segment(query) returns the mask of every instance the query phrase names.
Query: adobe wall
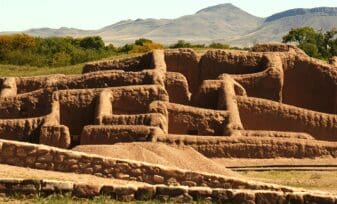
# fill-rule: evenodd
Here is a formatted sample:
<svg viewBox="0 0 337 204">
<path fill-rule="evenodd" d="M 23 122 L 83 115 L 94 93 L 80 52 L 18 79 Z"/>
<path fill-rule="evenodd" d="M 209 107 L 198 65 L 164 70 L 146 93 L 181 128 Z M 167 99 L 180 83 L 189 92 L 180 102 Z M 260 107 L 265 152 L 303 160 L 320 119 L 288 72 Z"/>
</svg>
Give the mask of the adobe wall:
<svg viewBox="0 0 337 204">
<path fill-rule="evenodd" d="M 173 134 L 180 134 L 203 135 L 215 135 L 220 136 L 228 133 L 229 131 L 227 127 L 229 119 L 229 115 L 227 111 L 216 110 L 218 111 L 199 108 L 177 104 L 164 102 L 160 101 L 155 101 L 150 106 L 150 112 L 160 113 L 167 118 L 167 125 L 168 133 Z"/>
<path fill-rule="evenodd" d="M 219 50 L 211 50 L 202 55 L 200 62 L 200 72 L 201 80 L 216 79 L 220 75 L 224 73 L 236 75 L 237 74 L 248 74 L 260 72 L 265 70 L 268 59 L 261 54 L 255 53 L 249 53 L 245 51 L 220 50 Z"/>
<path fill-rule="evenodd" d="M 92 125 L 88 126 L 85 126 L 82 132 L 80 140 L 80 145 L 107 144 L 123 143 L 130 142 L 148 142 L 152 141 L 152 138 L 159 134 L 163 134 L 162 130 L 158 128 L 154 127 L 147 126 L 141 125 L 106 125 L 102 126 L 98 125 Z"/>
<path fill-rule="evenodd" d="M 312 58 L 295 56 L 297 57 L 291 58 L 292 64 L 285 66 L 284 73 L 283 100 L 284 103 L 300 107 L 322 112 L 329 113 L 337 113 L 337 100 L 336 102 L 337 94 L 337 69 Z"/>
<path fill-rule="evenodd" d="M 165 62 L 167 66 L 167 71 L 170 72 L 175 72 L 183 74 L 186 78 L 188 82 L 188 86 L 191 93 L 194 93 L 197 89 L 201 82 L 200 80 L 200 76 L 199 61 L 200 57 L 195 53 L 193 49 L 168 49 L 170 50 L 165 50 Z"/>
<path fill-rule="evenodd" d="M 147 69 L 154 69 L 153 55 L 151 51 L 147 53 L 139 56 L 133 57 L 118 60 L 114 60 L 99 62 L 101 61 L 86 64 L 83 69 L 83 73 L 102 71 L 111 70 L 133 71 L 141 71 Z"/>
<path fill-rule="evenodd" d="M 169 97 L 169 101 L 173 103 L 176 103 L 188 105 L 190 102 L 191 92 L 190 94 L 188 82 L 185 76 L 180 73 L 172 72 L 167 72 L 166 74 L 165 87 L 168 93 Z"/>
<path fill-rule="evenodd" d="M 192 147 L 207 157 L 216 158 L 278 158 L 282 157 L 287 158 L 304 158 L 327 157 L 337 158 L 337 149 L 336 142 L 330 142 L 307 139 L 299 139 L 295 137 L 302 137 L 303 133 L 291 135 L 279 132 L 278 133 L 268 132 L 263 133 L 259 132 L 256 132 L 259 136 L 250 135 L 248 138 L 245 132 L 242 136 L 238 131 L 236 134 L 230 137 L 195 136 L 187 135 L 175 135 L 171 134 L 167 135 L 160 135 L 153 140 L 172 145 L 187 145 Z"/>
<path fill-rule="evenodd" d="M 209 51 L 201 57 L 200 64 L 201 76 L 203 76 L 200 80 L 223 80 L 224 75 L 229 75 L 238 82 L 246 89 L 248 96 L 264 98 L 277 101 L 282 101 L 283 72 L 281 59 L 277 55 L 257 53 L 252 53 L 241 51 L 218 50 Z"/>
<path fill-rule="evenodd" d="M 0 104 L 1 102 L 0 111 L 0 119 L 7 119 L 37 117 L 43 116 L 50 113 L 51 107 L 50 108 L 52 90 L 37 90 L 39 91 L 31 92 L 26 94 L 22 94 L 14 96 L 6 97 L 0 97 Z"/>
<path fill-rule="evenodd" d="M 133 72 L 116 72 L 111 71 L 107 72 L 102 72 L 92 73 L 80 75 L 71 75 L 67 76 L 63 75 L 55 75 L 34 77 L 30 77 L 16 78 L 16 85 L 18 90 L 18 94 L 34 91 L 38 89 L 47 88 L 51 88 L 59 90 L 70 89 L 77 89 L 98 88 L 113 87 L 133 85 L 159 84 L 163 84 L 163 79 L 160 78 L 157 73 L 153 71 Z"/>
<path fill-rule="evenodd" d="M 267 130 L 282 131 L 305 132 L 311 134 L 315 139 L 322 140 L 337 141 L 337 115 L 327 114 L 313 111 L 292 106 L 256 98 L 249 98 L 238 96 L 236 98 L 238 105 L 241 120 L 245 129 L 250 130 Z"/>
<path fill-rule="evenodd" d="M 166 129 L 167 124 L 167 120 L 165 116 L 159 113 L 150 113 L 146 114 L 142 114 L 122 115 L 107 115 L 103 116 L 102 121 L 99 125 L 131 125 L 129 126 L 142 125 L 156 127 L 160 128 L 165 132 L 167 133 L 167 127 Z"/>
<path fill-rule="evenodd" d="M 98 103 L 99 94 L 104 90 L 110 90 L 112 95 L 111 101 L 113 114 L 137 114 L 146 113 L 151 102 L 158 100 L 168 101 L 167 93 L 163 87 L 151 85 L 153 86 L 130 86 L 106 89 L 66 90 L 58 91 L 57 94 L 58 100 L 60 104 L 60 123 L 69 127 L 71 134 L 80 135 L 83 127 L 90 124 L 95 124 L 96 107 Z"/>
<path fill-rule="evenodd" d="M 36 143 L 39 141 L 39 137 L 41 128 L 44 122 L 44 118 L 43 117 L 40 117 L 36 118 L 16 119 L 12 119 L 0 120 L 0 138 L 3 139 L 22 141 Z"/>
<path fill-rule="evenodd" d="M 219 90 L 223 83 L 221 80 L 205 80 L 200 86 L 197 92 L 191 96 L 191 105 L 193 106 L 210 109 L 217 109 L 218 105 L 219 94 Z"/>
<path fill-rule="evenodd" d="M 237 82 L 244 87 L 249 97 L 255 97 L 267 99 L 282 102 L 282 92 L 284 81 L 284 77 L 282 61 L 280 57 L 276 55 L 269 54 L 264 56 L 268 59 L 266 63 L 266 69 L 260 72 L 249 74 L 236 75 L 232 75 L 232 78 Z M 223 80 L 223 74 L 218 78 Z"/>
</svg>

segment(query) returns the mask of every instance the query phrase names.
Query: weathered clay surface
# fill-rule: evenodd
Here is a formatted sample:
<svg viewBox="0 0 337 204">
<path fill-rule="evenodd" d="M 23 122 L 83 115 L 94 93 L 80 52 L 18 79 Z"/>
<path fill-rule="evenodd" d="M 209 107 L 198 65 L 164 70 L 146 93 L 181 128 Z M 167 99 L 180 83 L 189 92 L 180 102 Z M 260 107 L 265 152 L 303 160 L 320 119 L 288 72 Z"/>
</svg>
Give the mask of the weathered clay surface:
<svg viewBox="0 0 337 204">
<path fill-rule="evenodd" d="M 124 201 L 128 201 L 145 197 L 141 192 L 164 201 L 173 198 L 183 202 L 201 197 L 212 200 L 231 199 L 231 202 L 266 203 L 274 198 L 282 203 L 296 198 L 300 202 L 317 202 L 318 197 L 296 193 L 284 194 L 291 189 L 229 178 L 192 171 L 186 171 L 127 160 L 121 160 L 72 152 L 72 148 L 78 145 L 88 145 L 109 144 L 111 148 L 117 143 L 141 142 L 170 144 L 190 146 L 205 156 L 213 158 L 315 158 L 325 157 L 337 158 L 337 72 L 335 59 L 331 59 L 330 64 L 308 57 L 304 52 L 294 46 L 282 44 L 258 44 L 250 51 L 220 50 L 211 50 L 199 55 L 190 49 L 158 50 L 126 59 L 89 63 L 84 68 L 83 74 L 67 76 L 63 75 L 0 78 L 0 123 L 1 163 L 40 169 L 90 174 L 103 177 L 133 180 L 154 184 L 192 186 L 207 186 L 211 189 L 201 190 L 183 188 L 174 190 L 162 188 L 137 190 L 111 187 L 101 188 L 76 183 L 72 189 L 75 196 L 90 197 L 98 195 L 103 191 L 112 195 L 120 194 Z M 228 188 L 239 189 L 239 186 L 250 190 L 239 192 Z M 334 198 L 321 198 L 329 203 Z M 28 143 L 11 142 L 6 140 L 14 140 Z M 40 144 L 56 147 L 52 148 Z M 268 191 L 254 191 L 263 189 Z"/>
</svg>

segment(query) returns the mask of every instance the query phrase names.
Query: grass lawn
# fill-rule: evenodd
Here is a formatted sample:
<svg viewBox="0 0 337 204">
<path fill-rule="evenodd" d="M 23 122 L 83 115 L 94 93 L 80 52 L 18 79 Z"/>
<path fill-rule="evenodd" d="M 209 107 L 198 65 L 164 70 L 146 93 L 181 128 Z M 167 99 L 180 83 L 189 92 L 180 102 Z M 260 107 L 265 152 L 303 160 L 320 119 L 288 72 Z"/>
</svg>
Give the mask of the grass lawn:
<svg viewBox="0 0 337 204">
<path fill-rule="evenodd" d="M 317 190 L 326 191 L 337 194 L 337 171 L 266 171 L 262 172 L 252 171 L 246 172 L 239 172 L 243 175 L 249 178 L 252 178 L 260 181 L 278 184 L 290 186 L 303 188 L 313 190 Z"/>
<path fill-rule="evenodd" d="M 83 66 L 86 64 L 84 63 L 80 64 L 61 67 L 43 67 L 25 66 L 2 64 L 0 64 L 0 77 L 15 77 L 34 76 L 43 75 L 60 74 L 64 74 L 68 75 L 73 74 L 81 74 L 82 72 Z M 119 59 L 136 56 L 140 54 L 121 54 L 106 58 L 101 60 L 108 60 Z"/>
</svg>

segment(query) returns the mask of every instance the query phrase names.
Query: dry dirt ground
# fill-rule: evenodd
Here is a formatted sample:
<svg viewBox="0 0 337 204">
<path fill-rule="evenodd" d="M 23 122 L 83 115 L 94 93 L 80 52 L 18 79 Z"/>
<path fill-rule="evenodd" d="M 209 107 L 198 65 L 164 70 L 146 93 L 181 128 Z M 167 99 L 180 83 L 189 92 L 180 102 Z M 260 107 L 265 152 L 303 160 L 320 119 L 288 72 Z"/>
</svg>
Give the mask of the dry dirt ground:
<svg viewBox="0 0 337 204">
<path fill-rule="evenodd" d="M 83 145 L 75 147 L 73 150 L 87 153 L 100 155 L 114 158 L 134 160 L 155 164 L 158 164 L 171 167 L 189 170 L 212 173 L 216 174 L 232 176 L 232 175 L 239 176 L 234 172 L 233 172 L 222 165 L 220 165 L 207 158 L 192 148 L 187 146 L 171 146 L 163 144 L 157 143 L 123 143 L 112 145 Z"/>
</svg>

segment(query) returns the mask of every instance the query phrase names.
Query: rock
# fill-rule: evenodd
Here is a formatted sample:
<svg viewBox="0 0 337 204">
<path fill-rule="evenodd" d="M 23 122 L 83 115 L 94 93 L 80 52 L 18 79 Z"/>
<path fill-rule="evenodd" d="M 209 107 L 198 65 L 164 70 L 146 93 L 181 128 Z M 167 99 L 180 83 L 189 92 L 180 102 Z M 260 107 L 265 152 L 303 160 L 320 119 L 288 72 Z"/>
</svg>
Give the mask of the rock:
<svg viewBox="0 0 337 204">
<path fill-rule="evenodd" d="M 197 186 L 196 182 L 190 181 L 184 181 L 180 183 L 184 186 L 187 186 L 192 187 Z"/>
<path fill-rule="evenodd" d="M 97 185 L 78 184 L 77 184 L 75 184 L 73 190 L 73 196 L 75 196 L 81 198 L 92 198 L 99 195 L 100 194 L 101 186 Z"/>
<path fill-rule="evenodd" d="M 312 195 L 308 194 L 303 196 L 304 200 L 304 203 L 309 203 L 326 204 L 335 204 L 335 198 L 331 196 L 326 196 L 328 195 L 323 196 L 317 195 Z"/>
<path fill-rule="evenodd" d="M 275 204 L 286 203 L 286 197 L 283 193 L 277 192 L 257 192 L 255 195 L 255 200 L 256 204 Z"/>
<path fill-rule="evenodd" d="M 136 200 L 144 200 L 144 201 L 148 200 L 152 200 L 154 197 L 156 193 L 156 188 L 152 186 L 142 186 L 144 187 L 139 187 L 137 191 L 135 192 L 135 196 Z"/>
<path fill-rule="evenodd" d="M 74 184 L 71 182 L 61 181 L 43 180 L 41 186 L 41 191 L 48 194 L 57 193 L 63 193 L 72 192 Z"/>
<path fill-rule="evenodd" d="M 165 180 L 164 177 L 158 175 L 154 175 L 153 178 L 153 182 L 157 184 L 163 184 Z"/>
</svg>

